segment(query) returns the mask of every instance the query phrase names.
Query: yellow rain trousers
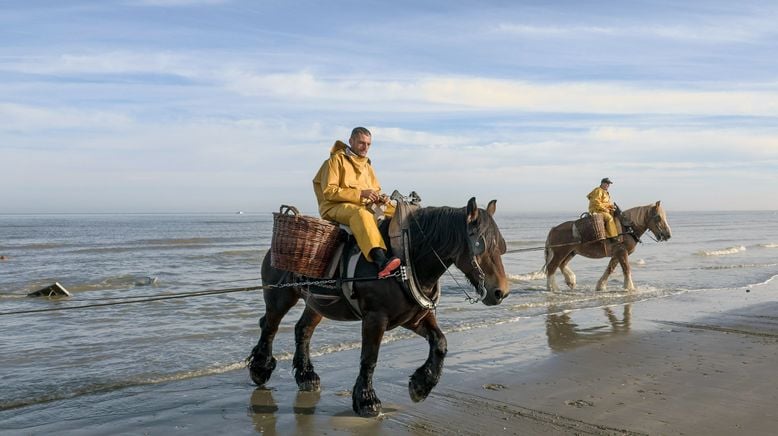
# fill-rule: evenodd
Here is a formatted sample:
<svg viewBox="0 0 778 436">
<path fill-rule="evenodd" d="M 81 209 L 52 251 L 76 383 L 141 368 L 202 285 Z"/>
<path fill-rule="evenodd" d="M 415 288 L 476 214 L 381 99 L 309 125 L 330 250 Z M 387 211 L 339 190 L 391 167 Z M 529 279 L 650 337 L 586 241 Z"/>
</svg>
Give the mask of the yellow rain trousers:
<svg viewBox="0 0 778 436">
<path fill-rule="evenodd" d="M 313 180 L 313 187 L 319 207 L 319 213 L 323 219 L 337 222 L 349 226 L 363 255 L 370 261 L 369 251 L 375 248 L 387 249 L 378 228 L 374 214 L 366 205 L 360 196 L 362 190 L 370 189 L 380 192 L 381 187 L 376 177 L 370 160 L 366 157 L 361 157 L 347 151 L 347 144 L 337 140 L 330 151 L 330 158 L 323 163 Z M 391 217 L 394 213 L 394 207 L 388 204 L 384 215 Z"/>
<path fill-rule="evenodd" d="M 613 205 L 611 201 L 609 192 L 600 187 L 596 187 L 586 196 L 589 200 L 589 213 L 593 214 L 597 213 L 603 216 L 605 225 L 606 235 L 609 238 L 618 236 L 618 231 L 612 213 Z"/>
</svg>

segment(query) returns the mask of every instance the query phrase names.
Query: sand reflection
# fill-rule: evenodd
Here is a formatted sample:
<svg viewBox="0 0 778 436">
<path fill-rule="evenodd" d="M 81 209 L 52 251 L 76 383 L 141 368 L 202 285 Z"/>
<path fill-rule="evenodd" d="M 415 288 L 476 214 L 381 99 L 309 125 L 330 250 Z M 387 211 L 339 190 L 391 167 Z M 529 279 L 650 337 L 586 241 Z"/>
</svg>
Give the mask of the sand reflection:
<svg viewBox="0 0 778 436">
<path fill-rule="evenodd" d="M 278 429 L 284 434 L 289 434 L 291 424 L 293 428 L 292 434 L 317 434 L 316 412 L 321 396 L 321 392 L 305 392 L 297 391 L 290 409 L 289 404 L 291 397 L 281 393 L 281 407 L 279 407 L 273 394 L 273 390 L 264 388 L 258 388 L 253 391 L 250 400 L 249 412 L 257 432 L 266 435 L 275 435 Z"/>
<path fill-rule="evenodd" d="M 546 333 L 549 346 L 552 350 L 562 351 L 580 346 L 589 343 L 597 342 L 614 336 L 626 334 L 630 331 L 632 311 L 631 303 L 623 306 L 620 320 L 613 308 L 608 307 L 603 309 L 607 323 L 596 323 L 590 326 L 581 326 L 572 321 L 571 313 L 551 313 L 546 316 Z M 554 307 L 549 307 L 549 311 L 554 311 Z"/>
</svg>

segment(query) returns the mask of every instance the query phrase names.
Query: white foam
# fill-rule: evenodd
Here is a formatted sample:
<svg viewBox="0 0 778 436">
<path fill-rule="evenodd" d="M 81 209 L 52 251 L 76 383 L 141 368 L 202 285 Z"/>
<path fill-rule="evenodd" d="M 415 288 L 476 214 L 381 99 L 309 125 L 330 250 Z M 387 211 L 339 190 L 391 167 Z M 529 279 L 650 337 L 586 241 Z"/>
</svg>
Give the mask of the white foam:
<svg viewBox="0 0 778 436">
<path fill-rule="evenodd" d="M 537 272 L 532 272 L 524 274 L 509 274 L 508 279 L 512 281 L 528 281 L 546 279 L 546 274 L 542 271 L 535 271 Z"/>
<path fill-rule="evenodd" d="M 764 248 L 778 248 L 778 243 L 767 243 L 763 244 L 759 244 L 758 246 Z"/>
<path fill-rule="evenodd" d="M 705 256 L 718 256 L 736 254 L 740 252 L 746 251 L 746 247 L 741 245 L 741 246 L 730 247 L 728 248 L 716 250 L 707 251 L 703 251 L 698 254 Z"/>
</svg>

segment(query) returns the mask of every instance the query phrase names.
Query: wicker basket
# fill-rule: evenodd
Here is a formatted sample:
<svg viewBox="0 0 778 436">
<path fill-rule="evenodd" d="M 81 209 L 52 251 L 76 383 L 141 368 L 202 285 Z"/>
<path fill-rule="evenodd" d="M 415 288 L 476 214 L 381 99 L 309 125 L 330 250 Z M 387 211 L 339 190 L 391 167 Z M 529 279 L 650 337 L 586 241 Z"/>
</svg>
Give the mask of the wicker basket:
<svg viewBox="0 0 778 436">
<path fill-rule="evenodd" d="M 340 229 L 337 225 L 321 219 L 301 215 L 294 206 L 281 205 L 279 213 L 274 213 L 274 222 L 271 245 L 271 266 L 278 269 L 294 272 L 311 278 L 324 278 L 335 251 L 342 238 Z"/>
<path fill-rule="evenodd" d="M 604 221 L 603 217 L 599 214 L 584 214 L 584 216 L 575 222 L 575 225 L 581 238 L 581 242 L 587 242 L 598 241 L 606 239 L 606 235 Z"/>
</svg>

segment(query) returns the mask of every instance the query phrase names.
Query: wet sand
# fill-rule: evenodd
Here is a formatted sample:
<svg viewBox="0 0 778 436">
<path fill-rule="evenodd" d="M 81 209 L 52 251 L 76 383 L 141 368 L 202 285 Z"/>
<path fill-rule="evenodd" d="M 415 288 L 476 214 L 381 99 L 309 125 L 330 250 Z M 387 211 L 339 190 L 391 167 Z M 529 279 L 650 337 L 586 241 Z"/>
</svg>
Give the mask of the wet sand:
<svg viewBox="0 0 778 436">
<path fill-rule="evenodd" d="M 374 385 L 384 405 L 384 414 L 373 419 L 358 418 L 351 410 L 350 390 L 357 372 L 359 349 L 316 357 L 314 363 L 324 385 L 320 393 L 298 393 L 288 361 L 280 361 L 267 389 L 255 389 L 244 370 L 162 384 L 141 386 L 18 409 L 0 423 L 0 433 L 17 434 L 360 434 L 666 434 L 775 434 L 778 419 L 778 282 L 751 288 L 693 293 L 625 305 L 553 314 L 462 332 L 448 333 L 449 352 L 441 381 L 425 402 L 413 403 L 407 395 L 407 377 L 426 359 L 427 345 L 421 338 L 383 345 Z"/>
</svg>

